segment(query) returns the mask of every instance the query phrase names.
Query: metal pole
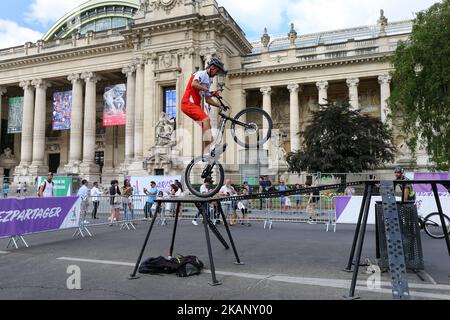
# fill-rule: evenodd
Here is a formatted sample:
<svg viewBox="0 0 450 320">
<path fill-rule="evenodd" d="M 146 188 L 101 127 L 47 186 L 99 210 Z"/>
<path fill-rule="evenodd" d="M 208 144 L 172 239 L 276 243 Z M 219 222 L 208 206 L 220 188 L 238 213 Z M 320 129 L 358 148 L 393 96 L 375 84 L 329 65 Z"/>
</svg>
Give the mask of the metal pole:
<svg viewBox="0 0 450 320">
<path fill-rule="evenodd" d="M 364 242 L 365 235 L 367 223 L 369 214 L 371 198 L 372 190 L 372 185 L 369 185 L 367 199 L 365 205 L 364 213 L 361 232 L 359 236 L 358 247 L 357 246 L 356 258 L 353 275 L 351 285 L 350 292 L 348 298 L 351 299 L 355 299 L 355 291 L 357 280 L 359 270 L 359 266 Z"/>
<path fill-rule="evenodd" d="M 350 256 L 347 267 L 344 271 L 351 272 L 352 268 L 353 261 L 357 243 L 361 227 L 361 224 L 366 203 L 368 194 L 368 183 L 366 183 L 361 207 L 357 224 L 354 237 L 352 246 Z"/>
<path fill-rule="evenodd" d="M 224 222 L 225 227 L 233 250 L 234 254 L 236 258 L 236 263 L 234 264 L 240 265 L 244 265 L 244 263 L 242 263 L 240 259 L 230 230 L 223 211 L 220 202 L 217 203 L 219 212 L 221 215 Z"/>
<path fill-rule="evenodd" d="M 140 264 L 146 247 L 151 233 L 153 229 L 159 210 L 161 207 L 162 203 L 160 201 L 157 206 L 157 209 L 154 216 L 145 240 L 133 272 L 130 276 L 129 278 L 130 280 L 137 279 L 140 277 L 136 277 L 137 272 Z"/>
<path fill-rule="evenodd" d="M 171 258 L 173 256 L 174 246 L 176 235 L 178 222 L 179 218 L 179 214 L 181 206 L 181 203 L 178 203 L 177 206 L 176 210 L 176 214 L 174 226 L 172 238 L 171 245 L 169 253 L 169 257 Z"/>
<path fill-rule="evenodd" d="M 205 233 L 205 237 L 206 239 L 209 258 L 212 278 L 212 283 L 210 283 L 211 286 L 215 286 L 220 285 L 222 284 L 217 280 L 215 270 L 214 262 L 212 252 L 211 243 L 208 226 L 206 218 L 207 213 L 206 213 L 204 209 L 203 204 L 199 203 L 198 202 L 197 207 L 203 207 L 200 211 L 201 215 L 202 214 Z"/>
<path fill-rule="evenodd" d="M 439 214 L 442 225 L 442 227 L 444 234 L 449 255 L 450 257 L 450 238 L 449 231 L 447 228 L 441 204 L 438 192 L 437 184 L 433 182 L 432 186 Z"/>
</svg>

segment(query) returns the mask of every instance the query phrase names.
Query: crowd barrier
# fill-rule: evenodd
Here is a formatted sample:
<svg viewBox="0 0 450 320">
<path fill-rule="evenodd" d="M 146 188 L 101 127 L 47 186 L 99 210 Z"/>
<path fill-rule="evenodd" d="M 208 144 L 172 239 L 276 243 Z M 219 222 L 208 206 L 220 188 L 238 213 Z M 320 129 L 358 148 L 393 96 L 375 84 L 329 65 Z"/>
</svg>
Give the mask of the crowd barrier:
<svg viewBox="0 0 450 320">
<path fill-rule="evenodd" d="M 330 226 L 335 226 L 336 222 L 333 198 L 326 196 L 318 196 L 310 197 L 306 195 L 280 198 L 250 200 L 245 203 L 235 201 L 223 202 L 222 207 L 231 225 L 240 224 L 247 226 L 255 222 L 264 222 L 264 229 L 271 230 L 274 223 L 305 223 L 326 225 L 326 230 L 329 231 Z M 113 204 L 111 196 L 88 197 L 84 202 L 78 198 L 77 204 L 73 209 L 71 224 L 66 226 L 65 229 L 74 229 L 74 237 L 92 236 L 90 227 L 105 226 L 118 227 L 129 230 L 136 229 L 136 225 L 150 220 L 155 212 L 157 205 L 147 205 L 148 196 L 120 197 L 120 203 Z M 175 219 L 175 205 L 171 203 L 164 203 L 158 215 L 157 225 L 166 226 Z M 57 231 L 62 228 L 53 228 L 48 230 L 31 230 L 31 232 L 24 232 L 19 230 L 8 235 L 11 240 L 8 246 L 12 244 L 17 248 L 20 240 L 28 247 L 23 237 L 32 234 Z M 182 204 L 180 220 L 201 222 L 198 216 L 198 209 L 192 204 Z M 77 198 L 36 198 L 0 200 L 14 202 L 10 210 L 17 209 L 18 203 L 33 203 L 37 201 L 51 201 L 55 202 L 54 206 L 69 199 L 77 199 Z M 215 223 L 220 223 L 219 216 L 213 205 L 210 209 L 210 218 Z M 247 214 L 243 216 L 242 205 L 246 206 Z M 116 208 L 115 215 L 113 215 L 113 208 Z"/>
<path fill-rule="evenodd" d="M 231 201 L 222 203 L 224 210 L 232 224 L 247 224 L 253 222 L 264 222 L 264 228 L 271 229 L 274 223 L 299 223 L 322 224 L 327 225 L 327 232 L 331 226 L 335 226 L 335 214 L 333 198 L 326 196 L 316 196 L 310 197 L 306 195 L 279 198 L 252 200 L 245 203 L 241 203 L 237 201 Z M 120 210 L 119 220 L 111 222 L 112 212 L 112 204 L 110 196 L 101 196 L 94 198 L 90 197 L 87 202 L 88 203 L 83 221 L 87 225 L 93 226 L 111 224 L 126 224 L 125 227 L 133 228 L 132 225 L 151 218 L 156 209 L 156 205 L 149 206 L 147 203 L 147 196 L 132 196 L 128 198 L 122 196 L 122 204 L 118 206 Z M 161 208 L 158 223 L 164 225 L 175 218 L 175 206 L 170 203 L 166 203 Z M 193 204 L 183 204 L 181 212 L 180 220 L 194 220 L 197 218 L 198 210 Z M 210 215 L 213 220 L 218 221 L 216 210 L 212 206 Z M 242 210 L 243 206 L 247 209 L 247 213 L 244 218 Z"/>
</svg>

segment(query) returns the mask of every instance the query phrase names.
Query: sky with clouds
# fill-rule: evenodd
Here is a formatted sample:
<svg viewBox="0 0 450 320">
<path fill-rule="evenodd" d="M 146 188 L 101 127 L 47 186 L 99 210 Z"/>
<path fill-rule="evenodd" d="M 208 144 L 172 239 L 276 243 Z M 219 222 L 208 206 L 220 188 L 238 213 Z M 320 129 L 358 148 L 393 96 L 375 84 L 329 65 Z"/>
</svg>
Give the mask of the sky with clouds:
<svg viewBox="0 0 450 320">
<path fill-rule="evenodd" d="M 391 21 L 395 21 L 414 18 L 416 12 L 426 9 L 439 0 L 259 0 L 255 1 L 235 0 L 218 0 L 219 5 L 224 6 L 244 31 L 250 40 L 259 39 L 267 26 L 270 35 L 286 35 L 290 28 L 290 23 L 293 22 L 298 33 L 303 34 L 376 24 L 381 9 L 385 10 L 385 16 Z M 56 21 L 69 11 L 87 0 L 0 0 L 0 48 L 22 45 L 28 41 L 37 42 L 52 25 Z"/>
</svg>

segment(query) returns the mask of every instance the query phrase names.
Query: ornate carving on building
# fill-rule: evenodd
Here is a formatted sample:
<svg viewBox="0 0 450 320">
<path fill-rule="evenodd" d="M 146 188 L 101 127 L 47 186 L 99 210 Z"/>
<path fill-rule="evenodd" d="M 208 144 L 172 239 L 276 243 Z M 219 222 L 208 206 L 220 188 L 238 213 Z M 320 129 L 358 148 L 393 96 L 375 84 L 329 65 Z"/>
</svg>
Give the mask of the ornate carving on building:
<svg viewBox="0 0 450 320">
<path fill-rule="evenodd" d="M 266 27 L 264 30 L 264 33 L 261 39 L 261 41 L 264 47 L 267 48 L 270 42 L 270 38 L 271 39 L 268 33 L 268 31 Z"/>
<path fill-rule="evenodd" d="M 150 149 L 150 155 L 146 161 L 149 172 L 152 172 L 152 168 L 175 168 L 179 166 L 180 152 L 176 147 L 177 143 L 174 125 L 175 125 L 174 121 L 169 119 L 168 115 L 166 113 L 162 112 L 155 129 L 155 133 L 156 141 L 155 146 Z"/>
<path fill-rule="evenodd" d="M 46 151 L 50 153 L 57 153 L 61 151 L 60 145 L 58 144 L 47 144 L 46 147 Z"/>
<path fill-rule="evenodd" d="M 2 154 L 0 156 L 0 167 L 1 167 L 5 169 L 11 169 L 15 167 L 19 164 L 19 161 L 18 161 L 13 153 L 12 149 L 8 147 L 4 149 Z"/>
<path fill-rule="evenodd" d="M 156 126 L 156 146 L 163 147 L 176 145 L 176 142 L 174 126 L 175 123 L 174 120 L 169 119 L 168 115 L 163 112 L 160 114 L 160 118 Z"/>
</svg>

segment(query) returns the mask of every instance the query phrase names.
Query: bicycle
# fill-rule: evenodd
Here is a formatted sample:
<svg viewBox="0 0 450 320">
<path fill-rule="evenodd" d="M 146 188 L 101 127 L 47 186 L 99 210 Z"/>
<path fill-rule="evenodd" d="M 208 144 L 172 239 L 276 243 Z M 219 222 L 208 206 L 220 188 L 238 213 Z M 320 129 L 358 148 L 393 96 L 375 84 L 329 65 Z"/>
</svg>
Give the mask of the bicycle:
<svg viewBox="0 0 450 320">
<path fill-rule="evenodd" d="M 222 152 L 215 154 L 216 148 L 222 144 L 225 128 L 228 121 L 231 121 L 231 133 L 235 142 L 246 149 L 262 147 L 271 137 L 273 126 L 273 122 L 268 113 L 259 108 L 247 108 L 241 111 L 233 118 L 230 117 L 224 113 L 230 110 L 223 102 L 223 97 L 216 96 L 221 105 L 219 114 L 220 118 L 217 135 L 211 150 L 213 150 L 209 156 L 203 155 L 192 160 L 186 169 L 185 174 L 185 182 L 189 190 L 192 194 L 201 198 L 209 198 L 215 196 L 220 190 L 224 183 L 225 177 L 223 166 L 218 160 L 218 156 L 225 152 L 226 144 L 224 144 Z M 200 192 L 200 186 L 205 180 L 209 180 L 212 189 L 205 193 Z M 213 184 L 215 179 L 218 184 Z"/>
<path fill-rule="evenodd" d="M 444 234 L 440 217 L 438 212 L 435 212 L 430 214 L 424 218 L 421 216 L 417 217 L 419 218 L 419 224 L 421 229 L 425 230 L 426 234 L 432 238 L 435 239 L 444 239 L 446 235 Z M 447 231 L 449 231 L 450 229 L 450 218 L 446 215 L 444 213 L 444 220 L 446 221 Z"/>
</svg>

